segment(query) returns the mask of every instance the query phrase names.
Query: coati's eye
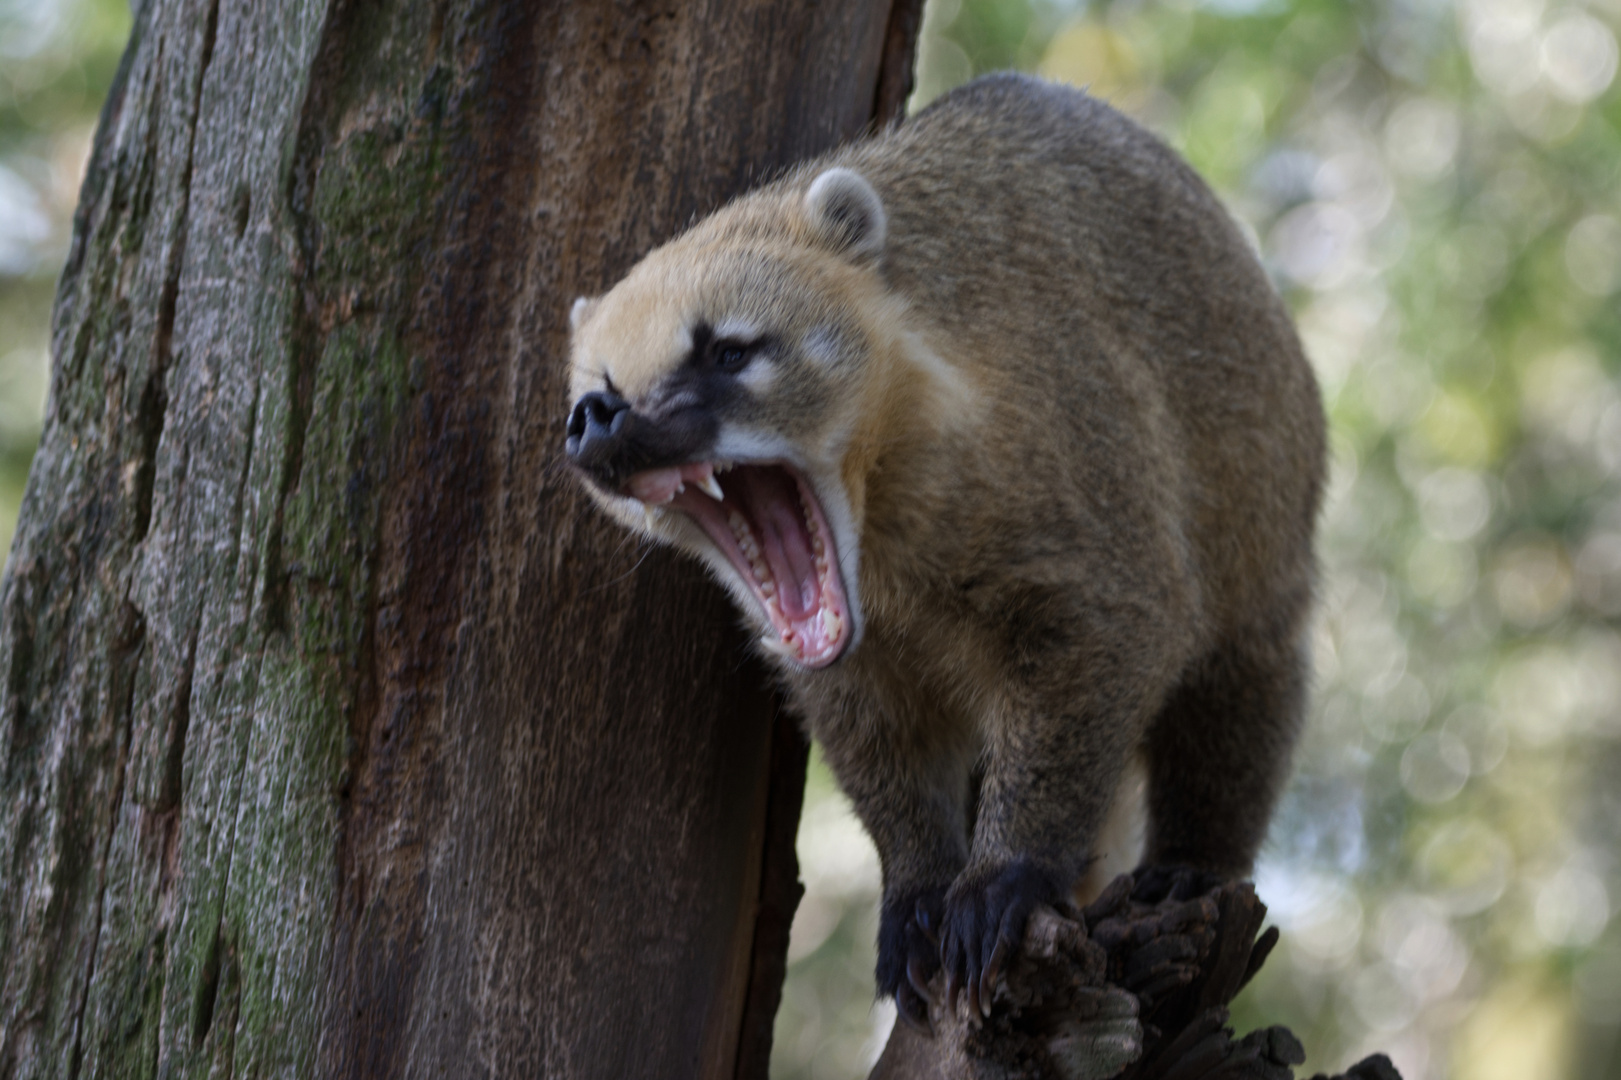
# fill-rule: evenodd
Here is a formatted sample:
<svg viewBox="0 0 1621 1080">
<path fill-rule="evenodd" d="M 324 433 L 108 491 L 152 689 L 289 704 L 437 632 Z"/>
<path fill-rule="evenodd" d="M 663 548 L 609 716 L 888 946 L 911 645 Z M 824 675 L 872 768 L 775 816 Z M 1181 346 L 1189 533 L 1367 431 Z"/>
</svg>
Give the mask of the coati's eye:
<svg viewBox="0 0 1621 1080">
<path fill-rule="evenodd" d="M 753 347 L 738 342 L 722 340 L 716 343 L 712 351 L 714 366 L 723 372 L 732 373 L 739 371 L 750 362 Z"/>
</svg>

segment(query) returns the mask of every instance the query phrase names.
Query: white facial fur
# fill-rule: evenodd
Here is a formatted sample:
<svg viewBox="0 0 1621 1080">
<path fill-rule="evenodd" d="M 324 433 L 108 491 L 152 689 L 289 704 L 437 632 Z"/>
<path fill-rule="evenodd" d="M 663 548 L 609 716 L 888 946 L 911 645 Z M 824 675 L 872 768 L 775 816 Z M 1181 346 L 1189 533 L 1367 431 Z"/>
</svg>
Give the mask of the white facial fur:
<svg viewBox="0 0 1621 1080">
<path fill-rule="evenodd" d="M 834 304 L 840 320 L 850 317 L 839 305 L 853 298 L 843 284 L 823 294 L 833 281 L 848 282 L 850 272 L 863 273 L 882 257 L 888 222 L 881 199 L 866 179 L 854 170 L 835 166 L 818 175 L 800 197 L 805 220 L 815 238 L 807 249 L 804 233 L 782 246 L 720 250 L 703 244 L 696 233 L 650 256 L 602 299 L 576 301 L 570 314 L 574 334 L 575 396 L 602 388 L 608 378 L 633 403 L 679 404 L 677 398 L 663 396 L 664 376 L 678 369 L 693 348 L 692 326 L 711 319 L 714 339 L 747 344 L 788 332 L 785 343 L 797 353 L 792 361 L 853 388 L 862 368 L 851 361 L 850 328 L 827 322 L 827 304 Z M 845 590 L 851 648 L 860 641 L 865 624 L 860 593 L 860 514 L 844 484 L 844 456 L 856 418 L 847 399 L 817 423 L 778 433 L 773 422 L 757 427 L 740 417 L 723 419 L 706 457 L 718 463 L 785 463 L 793 466 L 815 490 L 834 541 Z M 700 557 L 735 597 L 741 610 L 759 616 L 750 585 L 693 521 L 678 511 L 644 507 L 638 500 L 593 489 L 593 496 L 623 524 Z M 767 350 L 736 374 L 739 386 L 758 402 L 801 391 L 804 376 L 782 367 L 790 361 L 775 350 Z M 862 321 L 888 305 L 868 293 L 858 303 Z M 715 478 L 724 487 L 724 471 Z"/>
</svg>

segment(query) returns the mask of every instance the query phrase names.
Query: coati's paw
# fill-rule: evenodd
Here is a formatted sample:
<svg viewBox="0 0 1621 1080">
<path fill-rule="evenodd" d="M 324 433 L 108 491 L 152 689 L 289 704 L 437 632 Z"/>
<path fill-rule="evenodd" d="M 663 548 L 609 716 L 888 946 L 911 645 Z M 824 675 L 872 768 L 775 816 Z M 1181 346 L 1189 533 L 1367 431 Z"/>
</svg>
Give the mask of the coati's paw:
<svg viewBox="0 0 1621 1080">
<path fill-rule="evenodd" d="M 1037 904 L 1059 904 L 1066 892 L 1054 874 L 1022 859 L 987 873 L 960 877 L 947 893 L 941 939 L 941 961 L 947 973 L 947 992 L 950 1005 L 955 1011 L 960 991 L 966 989 L 972 1013 L 989 1016 L 995 982 L 1023 938 L 1026 921 Z"/>
<path fill-rule="evenodd" d="M 878 940 L 877 979 L 879 994 L 894 996 L 899 1017 L 924 1034 L 932 1034 L 929 1016 L 930 992 L 927 985 L 940 967 L 939 929 L 944 908 L 945 886 L 906 891 L 883 903 Z"/>
</svg>

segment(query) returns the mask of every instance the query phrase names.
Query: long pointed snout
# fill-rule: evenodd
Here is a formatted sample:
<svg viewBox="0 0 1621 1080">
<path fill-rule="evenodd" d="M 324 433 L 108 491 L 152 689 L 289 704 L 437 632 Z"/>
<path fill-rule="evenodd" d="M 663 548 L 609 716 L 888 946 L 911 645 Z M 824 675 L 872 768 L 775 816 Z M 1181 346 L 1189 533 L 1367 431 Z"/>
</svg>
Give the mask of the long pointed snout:
<svg viewBox="0 0 1621 1080">
<path fill-rule="evenodd" d="M 651 414 L 610 390 L 585 392 L 575 403 L 569 415 L 565 451 L 571 463 L 603 489 L 619 495 L 630 476 L 645 469 L 684 464 L 704 458 L 713 442 L 718 423 L 711 409 L 700 403 L 691 403 L 672 411 L 656 408 Z"/>
<path fill-rule="evenodd" d="M 618 395 L 601 391 L 593 391 L 582 396 L 572 410 L 567 429 L 566 452 L 576 465 L 589 471 L 597 471 L 614 459 L 625 433 L 625 423 L 631 412 L 631 405 Z"/>
</svg>

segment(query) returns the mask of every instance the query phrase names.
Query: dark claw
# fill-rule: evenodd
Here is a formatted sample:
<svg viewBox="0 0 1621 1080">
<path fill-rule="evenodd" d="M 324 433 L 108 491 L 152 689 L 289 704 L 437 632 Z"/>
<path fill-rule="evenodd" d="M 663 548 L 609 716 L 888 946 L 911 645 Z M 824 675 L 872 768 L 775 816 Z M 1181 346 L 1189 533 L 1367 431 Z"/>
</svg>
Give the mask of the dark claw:
<svg viewBox="0 0 1621 1080">
<path fill-rule="evenodd" d="M 971 976 L 967 985 L 968 1003 L 971 1017 L 977 1019 L 983 1015 L 979 980 Z"/>
<path fill-rule="evenodd" d="M 926 970 L 922 961 L 917 956 L 913 956 L 908 960 L 907 969 L 907 979 L 911 987 L 918 995 L 926 1000 L 930 999 L 931 995 L 928 983 L 932 973 Z"/>
<path fill-rule="evenodd" d="M 996 980 L 1006 967 L 1010 955 L 1022 943 L 1025 925 L 1036 904 L 1060 902 L 1065 892 L 1056 875 L 1022 859 L 989 874 L 967 880 L 959 879 L 948 893 L 941 932 L 941 961 L 947 971 L 947 1000 L 954 1013 L 961 992 L 966 989 L 971 1013 L 986 1017 L 990 1013 Z"/>
<path fill-rule="evenodd" d="M 929 982 L 940 967 L 938 944 L 921 922 L 925 917 L 938 926 L 938 913 L 943 907 L 945 891 L 942 887 L 910 892 L 886 899 L 881 911 L 878 949 L 877 980 L 879 995 L 895 997 L 900 1014 L 921 1031 L 928 1029 Z"/>
<path fill-rule="evenodd" d="M 938 950 L 940 942 L 938 931 L 939 914 L 938 909 L 943 901 L 943 892 L 939 896 L 933 897 L 933 906 L 930 905 L 928 897 L 920 897 L 915 904 L 914 920 L 926 939 Z"/>
<path fill-rule="evenodd" d="M 916 1032 L 930 1038 L 934 1037 L 930 1020 L 927 1002 L 909 986 L 904 986 L 897 989 L 895 996 L 898 1017 Z"/>
<path fill-rule="evenodd" d="M 995 984 L 1001 975 L 1004 964 L 1010 951 L 1015 946 L 1009 938 L 999 936 L 982 978 L 984 995 L 988 1000 Z"/>
</svg>

